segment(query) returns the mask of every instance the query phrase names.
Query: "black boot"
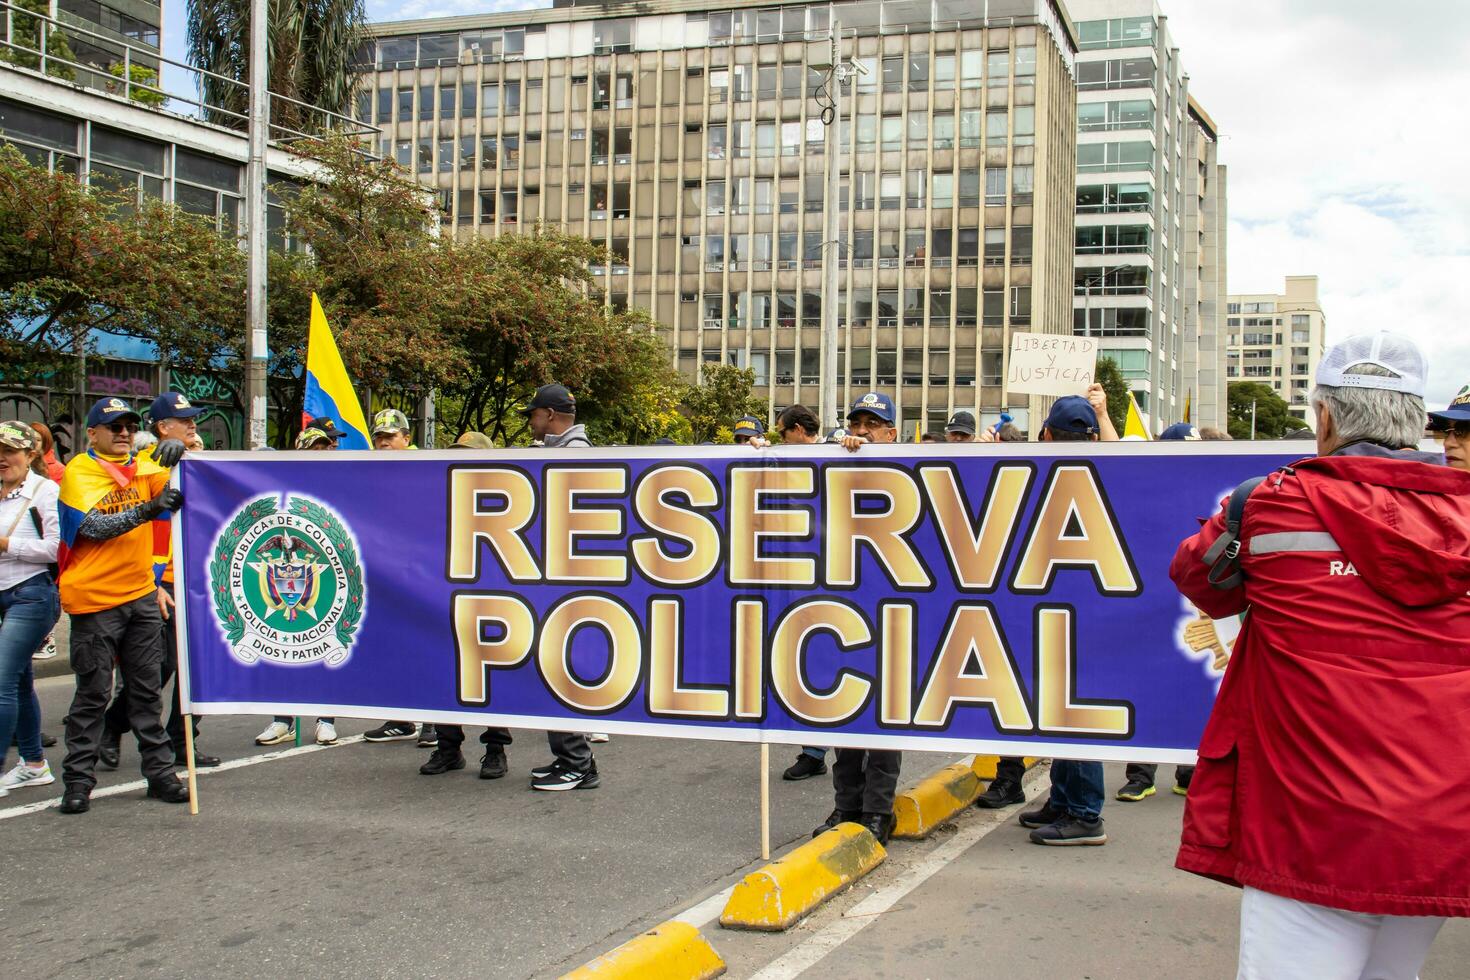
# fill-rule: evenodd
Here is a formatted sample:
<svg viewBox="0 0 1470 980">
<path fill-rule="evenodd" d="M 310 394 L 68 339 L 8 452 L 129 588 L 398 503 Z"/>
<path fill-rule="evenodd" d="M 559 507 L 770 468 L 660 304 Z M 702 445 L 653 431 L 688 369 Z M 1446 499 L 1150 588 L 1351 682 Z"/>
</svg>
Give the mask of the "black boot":
<svg viewBox="0 0 1470 980">
<path fill-rule="evenodd" d="M 161 778 L 148 780 L 147 797 L 170 803 L 186 803 L 189 799 L 189 793 L 187 785 L 176 777 L 169 776 Z"/>
<path fill-rule="evenodd" d="M 858 811 L 845 811 L 838 809 L 834 809 L 825 822 L 813 831 L 812 837 L 815 838 L 828 831 L 833 829 L 841 823 L 858 823 L 863 815 Z"/>
<path fill-rule="evenodd" d="M 120 737 L 104 731 L 98 750 L 98 757 L 99 763 L 104 769 L 113 770 L 118 769 L 120 758 Z"/>
<path fill-rule="evenodd" d="M 860 820 L 861 825 L 870 831 L 879 843 L 886 846 L 890 840 L 895 820 L 893 814 L 863 813 Z"/>
<path fill-rule="evenodd" d="M 59 810 L 63 814 L 81 814 L 87 812 L 90 808 L 90 789 L 84 786 L 69 786 L 65 788 Z"/>
<path fill-rule="evenodd" d="M 481 761 L 479 774 L 481 779 L 499 779 L 506 775 L 508 768 L 507 759 L 504 749 L 497 745 L 487 747 Z"/>
<path fill-rule="evenodd" d="M 451 771 L 463 769 L 465 765 L 464 757 L 458 748 L 436 748 L 426 763 L 420 767 L 420 774 L 427 775 L 439 775 Z"/>
</svg>

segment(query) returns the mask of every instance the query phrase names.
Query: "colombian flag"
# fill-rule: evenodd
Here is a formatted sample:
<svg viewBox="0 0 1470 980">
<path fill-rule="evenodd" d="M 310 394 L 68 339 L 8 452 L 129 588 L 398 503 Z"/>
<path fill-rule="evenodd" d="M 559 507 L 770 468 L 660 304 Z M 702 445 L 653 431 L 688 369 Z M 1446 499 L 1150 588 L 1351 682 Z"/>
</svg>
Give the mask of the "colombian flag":
<svg viewBox="0 0 1470 980">
<path fill-rule="evenodd" d="M 115 513 L 135 507 L 155 497 L 167 486 L 168 472 L 145 456 L 105 457 L 90 451 L 77 455 L 67 464 L 59 495 L 58 512 L 61 536 L 58 560 L 63 607 L 70 613 L 86 613 L 108 608 L 148 595 L 156 584 L 151 562 L 167 544 L 168 513 L 158 516 L 147 529 L 139 528 L 104 543 L 79 538 L 79 528 L 87 513 L 96 508 L 105 513 Z"/>
<path fill-rule="evenodd" d="M 324 416 L 332 418 L 343 435 L 338 444 L 340 449 L 371 449 L 366 421 L 317 296 L 313 292 L 303 407 L 303 423 L 312 418 Z"/>
</svg>

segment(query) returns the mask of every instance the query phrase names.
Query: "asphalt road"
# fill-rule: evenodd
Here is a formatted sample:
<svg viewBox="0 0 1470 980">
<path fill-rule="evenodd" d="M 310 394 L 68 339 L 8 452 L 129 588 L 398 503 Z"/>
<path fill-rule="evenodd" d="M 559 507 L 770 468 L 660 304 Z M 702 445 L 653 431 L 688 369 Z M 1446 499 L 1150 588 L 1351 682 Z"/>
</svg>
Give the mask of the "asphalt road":
<svg viewBox="0 0 1470 980">
<path fill-rule="evenodd" d="M 201 814 L 143 798 L 141 790 L 96 799 L 89 815 L 64 818 L 53 809 L 5 815 L 59 794 L 57 786 L 14 792 L 0 803 L 0 849 L 5 865 L 0 911 L 10 941 L 0 948 L 0 977 L 405 976 L 514 978 L 557 975 L 726 887 L 758 862 L 758 750 L 753 746 L 622 737 L 596 749 L 604 785 L 598 790 L 543 795 L 528 790 L 525 772 L 549 757 L 541 734 L 517 731 L 507 779 L 477 780 L 475 767 L 436 778 L 416 774 L 427 753 L 409 743 L 353 744 L 292 755 L 205 776 L 200 782 Z M 1012 816 L 971 811 L 927 842 L 894 844 L 889 862 L 843 897 L 785 935 L 745 934 L 703 927 L 736 976 L 792 977 L 795 962 L 811 977 L 1135 976 L 1152 972 L 1202 977 L 1233 976 L 1236 892 L 1170 869 L 1181 800 L 1165 795 L 1135 806 L 1108 804 L 1108 847 L 1051 850 L 1028 844 Z M 790 784 L 771 786 L 773 842 L 801 841 L 831 807 L 826 779 Z M 263 754 L 251 741 L 266 718 L 205 718 L 202 747 L 231 761 Z M 1464 977 L 1470 958 L 1470 926 L 1459 920 L 1446 927 L 1423 974 L 1424 980 Z M 56 733 L 70 696 L 69 677 L 41 681 L 45 728 Z M 906 783 L 952 760 L 948 756 L 913 754 L 905 756 Z M 125 742 L 121 772 L 101 774 L 103 787 L 138 779 L 136 750 Z M 778 747 L 771 753 L 774 772 L 795 753 Z M 897 889 L 903 893 L 876 914 L 869 907 Z M 343 719 L 344 738 L 372 726 Z"/>
</svg>

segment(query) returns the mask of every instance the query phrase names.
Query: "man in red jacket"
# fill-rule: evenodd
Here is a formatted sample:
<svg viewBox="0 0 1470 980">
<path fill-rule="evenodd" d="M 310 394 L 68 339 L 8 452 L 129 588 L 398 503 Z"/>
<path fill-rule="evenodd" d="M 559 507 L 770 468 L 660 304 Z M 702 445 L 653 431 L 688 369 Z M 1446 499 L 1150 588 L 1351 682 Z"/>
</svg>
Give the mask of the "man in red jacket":
<svg viewBox="0 0 1470 980">
<path fill-rule="evenodd" d="M 1248 613 L 1199 748 L 1200 761 L 1188 795 L 1177 867 L 1242 887 L 1239 978 L 1311 977 L 1315 980 L 1414 978 L 1446 916 L 1470 916 L 1470 481 L 1470 473 L 1442 465 L 1442 457 L 1414 450 L 1425 426 L 1423 354 L 1408 339 L 1382 333 L 1351 338 L 1324 355 L 1313 396 L 1318 455 L 1272 473 L 1249 497 L 1238 532 L 1240 580 L 1229 590 L 1211 585 L 1205 555 L 1227 529 L 1223 511 L 1179 547 L 1170 574 L 1183 594 L 1214 619 Z"/>
</svg>

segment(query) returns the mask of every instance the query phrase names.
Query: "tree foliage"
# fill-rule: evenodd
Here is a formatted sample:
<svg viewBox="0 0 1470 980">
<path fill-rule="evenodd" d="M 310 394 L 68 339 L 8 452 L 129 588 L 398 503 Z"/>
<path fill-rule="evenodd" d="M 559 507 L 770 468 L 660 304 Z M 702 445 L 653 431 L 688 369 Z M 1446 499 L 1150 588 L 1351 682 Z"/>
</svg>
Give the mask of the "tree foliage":
<svg viewBox="0 0 1470 980">
<path fill-rule="evenodd" d="M 1115 360 L 1108 357 L 1100 357 L 1096 362 L 1095 381 L 1103 387 L 1107 397 L 1108 415 L 1116 431 L 1121 434 L 1125 429 L 1128 408 L 1129 388 L 1121 369 Z"/>
<path fill-rule="evenodd" d="M 688 388 L 685 401 L 685 409 L 690 421 L 693 441 L 700 442 L 728 443 L 732 440 L 735 421 L 746 414 L 765 419 L 767 414 L 766 404 L 752 394 L 754 370 L 721 363 L 704 363 L 702 374 L 702 384 Z"/>
<path fill-rule="evenodd" d="M 1230 383 L 1228 387 L 1228 432 L 1234 440 L 1249 440 L 1252 433 L 1252 407 L 1254 403 L 1255 439 L 1278 439 L 1293 431 L 1307 428 L 1307 423 L 1291 414 L 1288 405 L 1268 383 L 1252 381 Z"/>
<path fill-rule="evenodd" d="M 306 104 L 346 116 L 361 77 L 355 64 L 357 51 L 367 38 L 365 0 L 269 0 L 269 91 Z M 187 37 L 189 60 L 193 65 L 241 83 L 249 81 L 250 0 L 187 0 Z M 238 129 L 246 128 L 243 117 L 248 111 L 248 94 L 244 87 L 201 75 L 202 102 L 231 111 L 208 113 L 211 121 Z M 271 123 L 303 132 L 314 132 L 327 128 L 324 117 L 282 99 L 272 99 Z"/>
<path fill-rule="evenodd" d="M 10 35 L 7 39 L 10 43 L 0 48 L 0 60 L 33 69 L 40 69 L 41 36 L 44 28 L 46 36 L 45 52 L 49 56 L 71 61 L 77 60 L 65 33 L 40 18 L 50 16 L 50 4 L 44 0 L 13 0 L 14 5 L 40 16 L 32 17 L 11 10 Z M 48 60 L 45 71 L 47 75 L 67 80 L 75 79 L 75 70 L 70 65 Z"/>
</svg>

